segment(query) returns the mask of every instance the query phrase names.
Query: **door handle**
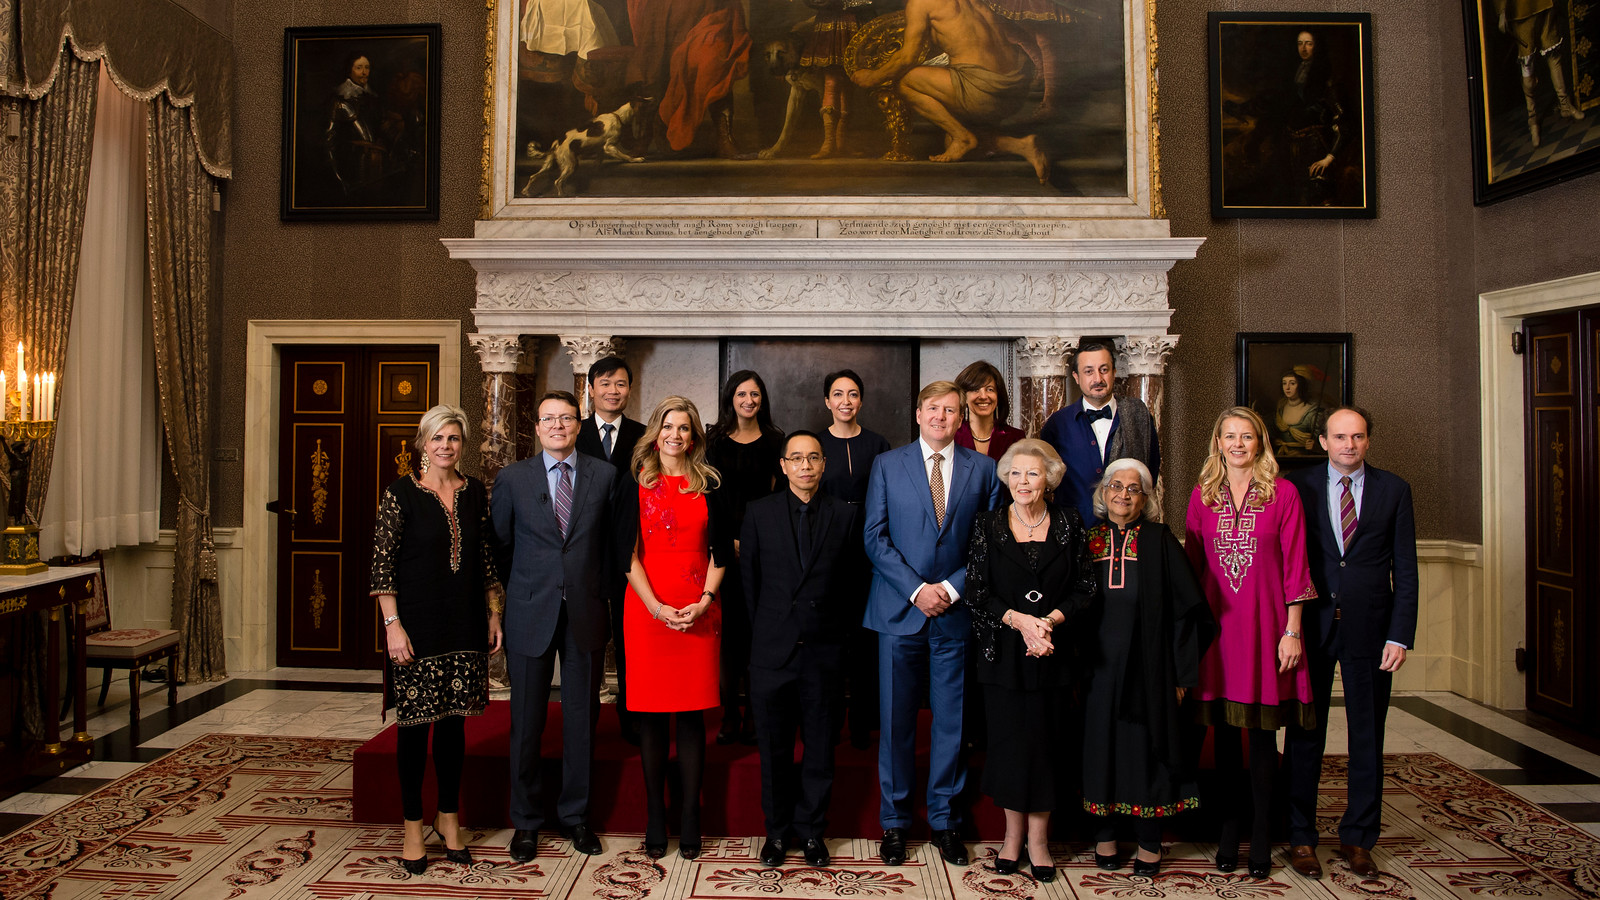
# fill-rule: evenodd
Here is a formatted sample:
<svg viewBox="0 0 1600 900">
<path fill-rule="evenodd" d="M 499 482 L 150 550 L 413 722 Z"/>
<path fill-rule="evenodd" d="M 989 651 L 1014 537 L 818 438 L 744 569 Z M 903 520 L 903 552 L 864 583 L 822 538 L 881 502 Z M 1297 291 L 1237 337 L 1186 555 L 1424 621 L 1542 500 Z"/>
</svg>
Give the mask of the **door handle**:
<svg viewBox="0 0 1600 900">
<path fill-rule="evenodd" d="M 292 509 L 284 509 L 280 508 L 280 500 L 274 500 L 266 503 L 265 508 L 270 513 L 284 515 L 288 515 L 292 517 L 296 515 L 296 510 Z"/>
</svg>

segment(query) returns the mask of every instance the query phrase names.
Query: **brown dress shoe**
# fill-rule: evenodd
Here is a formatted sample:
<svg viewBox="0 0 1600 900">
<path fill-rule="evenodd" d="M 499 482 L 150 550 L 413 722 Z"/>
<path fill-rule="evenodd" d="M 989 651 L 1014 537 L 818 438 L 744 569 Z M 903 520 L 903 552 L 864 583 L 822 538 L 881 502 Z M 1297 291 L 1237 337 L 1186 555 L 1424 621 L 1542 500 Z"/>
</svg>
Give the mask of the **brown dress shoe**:
<svg viewBox="0 0 1600 900">
<path fill-rule="evenodd" d="M 1349 845 L 1341 845 L 1340 851 L 1348 860 L 1351 870 L 1356 874 L 1363 877 L 1374 877 L 1380 874 L 1378 869 L 1373 860 L 1369 850 L 1365 848 Z"/>
<path fill-rule="evenodd" d="M 1302 876 L 1314 879 L 1321 879 L 1323 872 L 1314 847 L 1309 845 L 1293 845 L 1290 849 L 1289 859 L 1291 867 Z"/>
</svg>

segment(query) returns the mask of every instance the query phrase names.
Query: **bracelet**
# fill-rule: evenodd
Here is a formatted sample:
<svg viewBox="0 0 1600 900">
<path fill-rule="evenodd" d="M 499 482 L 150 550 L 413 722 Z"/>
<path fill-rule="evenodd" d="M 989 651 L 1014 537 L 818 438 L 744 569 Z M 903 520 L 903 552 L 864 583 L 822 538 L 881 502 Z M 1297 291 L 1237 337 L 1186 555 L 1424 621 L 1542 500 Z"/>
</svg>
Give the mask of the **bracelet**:
<svg viewBox="0 0 1600 900">
<path fill-rule="evenodd" d="M 1297 639 L 1301 639 L 1301 633 L 1286 629 L 1283 634 L 1283 637 L 1288 637 Z"/>
<path fill-rule="evenodd" d="M 660 621 L 660 610 L 663 604 L 658 602 L 657 606 L 652 612 L 652 616 L 655 620 Z"/>
<path fill-rule="evenodd" d="M 386 617 L 382 620 L 384 627 L 386 627 L 399 621 L 400 617 L 397 613 L 396 615 Z"/>
<path fill-rule="evenodd" d="M 1011 627 L 1010 617 L 1013 611 L 1008 609 L 1001 619 L 1002 624 Z"/>
<path fill-rule="evenodd" d="M 716 599 L 716 594 L 708 590 L 702 592 L 701 596 L 702 598 L 707 597 L 711 598 L 714 602 Z"/>
</svg>

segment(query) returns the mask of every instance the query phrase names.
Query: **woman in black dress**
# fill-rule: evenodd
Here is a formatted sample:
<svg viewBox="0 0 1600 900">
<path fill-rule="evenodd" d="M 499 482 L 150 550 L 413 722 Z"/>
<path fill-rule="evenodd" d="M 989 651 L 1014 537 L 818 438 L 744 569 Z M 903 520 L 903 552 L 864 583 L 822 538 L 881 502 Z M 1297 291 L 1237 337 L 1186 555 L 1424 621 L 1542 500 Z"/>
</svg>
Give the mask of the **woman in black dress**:
<svg viewBox="0 0 1600 900">
<path fill-rule="evenodd" d="M 746 503 L 773 493 L 779 483 L 779 461 L 784 446 L 784 433 L 772 424 L 765 384 L 756 372 L 741 369 L 731 375 L 720 393 L 718 421 L 707 430 L 707 462 L 721 474 L 721 488 L 712 495 L 718 504 L 719 519 L 733 536 L 741 533 Z M 751 632 L 738 566 L 729 564 L 722 586 L 723 608 L 721 666 L 722 721 L 716 739 L 719 744 L 738 742 L 755 745 L 754 723 L 746 704 Z M 735 558 L 739 543 L 734 540 Z"/>
<path fill-rule="evenodd" d="M 1086 534 L 1075 508 L 1048 506 L 1045 494 L 1059 484 L 1066 467 L 1052 446 L 1034 438 L 1017 441 L 997 463 L 998 473 L 1011 492 L 1012 502 L 998 509 L 979 513 L 972 532 L 966 585 L 978 647 L 977 676 L 983 688 L 989 734 L 982 788 L 1005 813 L 1006 832 L 994 866 L 1001 875 L 1016 872 L 1025 842 L 1034 879 L 1051 882 L 1056 874 L 1047 841 L 1049 815 L 1057 803 L 1058 783 L 1072 781 L 1061 752 L 1067 740 L 1063 711 L 1081 678 L 1080 645 L 1074 638 L 1093 611 L 1098 597 Z"/>
<path fill-rule="evenodd" d="M 864 501 L 869 477 L 876 457 L 890 449 L 889 441 L 881 435 L 863 427 L 858 418 L 864 399 L 864 384 L 860 375 L 848 368 L 825 375 L 822 385 L 824 402 L 832 417 L 829 427 L 819 435 L 827 465 L 820 483 L 821 491 L 858 506 Z M 855 610 L 856 629 L 846 642 L 845 678 L 848 698 L 845 708 L 852 746 L 863 749 L 869 746 L 879 721 L 877 662 L 877 634 L 858 624 L 865 607 L 870 580 L 864 577 L 857 586 L 858 594 L 848 598 L 849 609 Z"/>
<path fill-rule="evenodd" d="M 469 431 L 464 411 L 444 404 L 430 409 L 421 420 L 414 443 L 422 458 L 420 475 L 404 475 L 385 488 L 377 512 L 370 589 L 381 607 L 389 661 L 386 673 L 385 709 L 394 707 L 398 725 L 397 756 L 404 821 L 403 867 L 412 874 L 422 874 L 428 862 L 424 844 L 422 787 L 431 728 L 437 791 L 435 830 L 450 861 L 470 866 L 471 854 L 459 837 L 459 787 L 465 750 L 464 717 L 483 713 L 488 701 L 487 656 L 500 648 L 504 594 L 494 570 L 494 536 L 484 483 L 456 469 Z"/>
<path fill-rule="evenodd" d="M 1089 545 L 1100 583 L 1103 600 L 1094 669 L 1085 703 L 1084 772 L 1084 808 L 1099 819 L 1095 860 L 1106 871 L 1122 868 L 1115 839 L 1117 818 L 1131 819 L 1138 847 L 1133 869 L 1135 875 L 1153 876 L 1160 871 L 1162 826 L 1172 816 L 1198 807 L 1198 794 L 1190 757 L 1183 746 L 1179 709 L 1187 689 L 1198 684 L 1200 660 L 1215 631 L 1215 622 L 1179 542 L 1160 522 L 1160 507 L 1149 470 L 1138 460 L 1123 458 L 1107 466 L 1093 504 L 1104 520 L 1089 529 Z"/>
</svg>

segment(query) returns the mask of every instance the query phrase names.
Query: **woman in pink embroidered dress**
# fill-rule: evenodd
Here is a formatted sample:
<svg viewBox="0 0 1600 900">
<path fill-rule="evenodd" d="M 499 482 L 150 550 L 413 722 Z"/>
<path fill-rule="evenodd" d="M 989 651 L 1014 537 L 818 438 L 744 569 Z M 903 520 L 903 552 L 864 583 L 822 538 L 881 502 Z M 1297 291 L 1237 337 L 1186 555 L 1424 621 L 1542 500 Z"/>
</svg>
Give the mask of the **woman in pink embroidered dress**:
<svg viewBox="0 0 1600 900">
<path fill-rule="evenodd" d="M 1216 769 L 1232 782 L 1221 805 L 1225 810 L 1216 861 L 1219 871 L 1232 871 L 1238 864 L 1239 823 L 1247 795 L 1254 813 L 1250 844 L 1249 873 L 1261 879 L 1270 875 L 1270 810 L 1277 757 L 1276 730 L 1292 723 L 1308 729 L 1314 725 L 1314 708 L 1301 637 L 1302 604 L 1316 596 L 1307 565 L 1304 516 L 1297 490 L 1277 477 L 1279 467 L 1265 439 L 1266 426 L 1258 414 L 1245 406 L 1224 410 L 1214 425 L 1210 451 L 1188 505 L 1185 548 L 1218 623 L 1218 636 L 1202 659 L 1196 709 L 1199 722 L 1213 726 Z M 1249 791 L 1242 785 L 1240 729 L 1249 736 Z"/>
</svg>

